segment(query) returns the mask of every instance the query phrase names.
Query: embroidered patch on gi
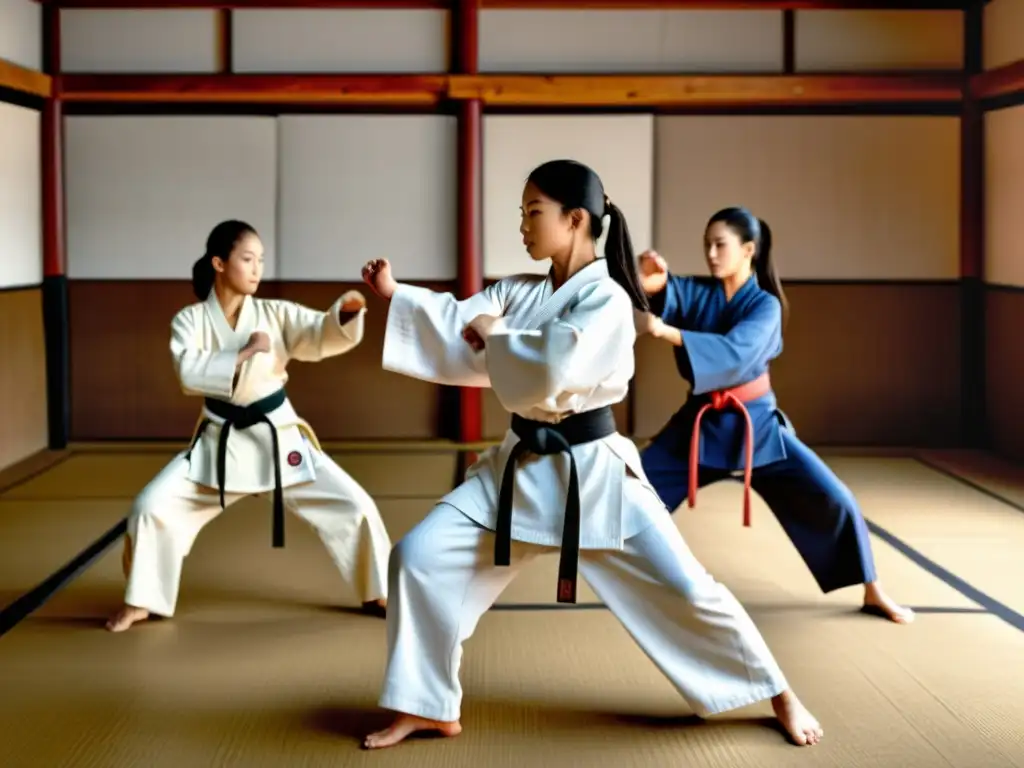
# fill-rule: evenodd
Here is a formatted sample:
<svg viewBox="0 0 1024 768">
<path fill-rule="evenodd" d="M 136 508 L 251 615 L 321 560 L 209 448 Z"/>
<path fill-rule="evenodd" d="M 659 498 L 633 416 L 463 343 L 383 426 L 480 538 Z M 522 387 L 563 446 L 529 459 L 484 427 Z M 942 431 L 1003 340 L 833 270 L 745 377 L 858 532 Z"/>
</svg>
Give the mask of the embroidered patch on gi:
<svg viewBox="0 0 1024 768">
<path fill-rule="evenodd" d="M 287 459 L 289 466 L 296 467 L 300 465 L 302 461 L 302 457 L 299 451 L 293 451 L 288 454 Z"/>
</svg>

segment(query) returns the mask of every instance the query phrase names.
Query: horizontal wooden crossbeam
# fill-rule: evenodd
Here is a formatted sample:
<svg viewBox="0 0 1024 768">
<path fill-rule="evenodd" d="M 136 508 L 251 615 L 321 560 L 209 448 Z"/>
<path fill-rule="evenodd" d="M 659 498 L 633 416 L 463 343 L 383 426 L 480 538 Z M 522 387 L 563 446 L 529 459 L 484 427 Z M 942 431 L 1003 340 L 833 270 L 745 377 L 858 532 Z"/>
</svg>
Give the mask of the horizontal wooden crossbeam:
<svg viewBox="0 0 1024 768">
<path fill-rule="evenodd" d="M 830 10 L 847 9 L 862 10 L 873 9 L 896 10 L 963 10 L 979 0 L 475 0 L 484 8 L 555 9 L 581 10 L 614 9 L 771 10 Z M 463 0 L 294 0 L 237 0 L 233 2 L 212 0 L 35 0 L 44 4 L 64 8 L 210 8 L 248 9 L 253 8 L 384 8 L 388 9 L 417 8 L 450 8 Z"/>
<path fill-rule="evenodd" d="M 44 98 L 50 96 L 52 91 L 52 81 L 50 76 L 34 70 L 26 68 L 0 58 L 0 88 L 6 89 Z"/>
<path fill-rule="evenodd" d="M 972 77 L 970 83 L 970 95 L 977 99 L 987 99 L 1011 95 L 1024 92 L 1024 59 L 980 73 Z"/>
<path fill-rule="evenodd" d="M 946 103 L 958 102 L 963 96 L 963 79 L 959 73 L 860 75 L 571 75 L 557 76 L 535 75 L 248 75 L 226 74 L 200 75 L 64 75 L 58 80 L 62 97 L 66 102 L 141 103 L 203 103 L 401 105 L 431 105 L 445 98 L 455 100 L 481 99 L 485 105 L 523 107 L 691 107 Z"/>
<path fill-rule="evenodd" d="M 496 75 L 453 77 L 449 79 L 449 97 L 455 99 L 481 98 L 488 106 L 583 106 L 602 107 L 760 106 L 886 103 L 956 102 L 962 98 L 962 78 L 958 73 L 917 75 L 796 75 L 584 76 L 576 75 L 554 76 Z"/>
<path fill-rule="evenodd" d="M 429 105 L 438 103 L 446 94 L 447 76 L 387 75 L 357 76 L 335 75 L 270 75 L 216 74 L 212 75 L 62 75 L 59 80 L 63 99 L 69 102 L 140 103 L 204 103 L 397 105 Z"/>
</svg>

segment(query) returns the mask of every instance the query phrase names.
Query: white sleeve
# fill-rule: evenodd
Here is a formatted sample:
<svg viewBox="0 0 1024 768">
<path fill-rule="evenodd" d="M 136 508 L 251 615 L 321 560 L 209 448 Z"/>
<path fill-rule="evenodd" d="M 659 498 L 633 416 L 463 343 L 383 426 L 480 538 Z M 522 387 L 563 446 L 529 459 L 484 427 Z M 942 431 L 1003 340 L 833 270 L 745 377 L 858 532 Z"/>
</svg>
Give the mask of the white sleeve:
<svg viewBox="0 0 1024 768">
<path fill-rule="evenodd" d="M 510 330 L 499 320 L 493 327 L 486 346 L 487 368 L 494 392 L 504 407 L 511 412 L 518 412 L 546 404 L 553 406 L 559 396 L 576 394 L 586 396 L 617 371 L 630 378 L 634 368 L 633 349 L 635 334 L 631 301 L 621 289 L 603 282 L 584 287 L 578 303 L 565 317 L 548 323 L 536 330 Z"/>
<path fill-rule="evenodd" d="M 363 339 L 366 309 L 362 309 L 342 325 L 340 321 L 340 307 L 349 298 L 345 293 L 326 312 L 315 310 L 293 302 L 283 301 L 274 301 L 274 308 L 279 320 L 286 353 L 290 358 L 303 362 L 316 362 L 326 358 L 343 354 L 357 346 Z"/>
<path fill-rule="evenodd" d="M 178 313 L 172 321 L 170 349 L 175 370 L 184 394 L 215 397 L 229 399 L 233 392 L 238 350 L 228 350 L 213 352 L 201 348 L 195 321 L 195 308 L 188 308 Z"/>
<path fill-rule="evenodd" d="M 456 386 L 490 387 L 484 354 L 473 350 L 462 336 L 463 329 L 472 319 L 481 314 L 501 315 L 504 308 L 498 283 L 460 302 L 451 293 L 438 293 L 422 287 L 400 284 L 391 299 L 386 326 L 382 364 L 383 369 L 430 382 Z"/>
</svg>

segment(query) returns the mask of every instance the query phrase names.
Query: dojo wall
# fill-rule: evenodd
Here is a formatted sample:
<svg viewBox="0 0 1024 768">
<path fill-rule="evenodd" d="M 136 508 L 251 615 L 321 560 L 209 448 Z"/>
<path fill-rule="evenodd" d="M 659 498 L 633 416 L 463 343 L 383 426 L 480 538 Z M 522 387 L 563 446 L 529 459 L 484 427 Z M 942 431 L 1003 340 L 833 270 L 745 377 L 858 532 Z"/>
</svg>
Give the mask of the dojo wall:
<svg viewBox="0 0 1024 768">
<path fill-rule="evenodd" d="M 746 203 L 770 222 L 776 234 L 776 255 L 793 306 L 785 354 L 774 370 L 779 395 L 803 436 L 816 443 L 941 445 L 953 442 L 959 427 L 959 123 L 953 117 L 576 115 L 484 115 L 484 269 L 488 279 L 531 268 L 517 241 L 519 187 L 532 164 L 568 154 L 593 164 L 605 179 L 609 195 L 626 211 L 637 248 L 657 247 L 678 270 L 701 272 L 700 239 L 704 219 L 723 204 Z M 185 437 L 194 422 L 196 405 L 178 393 L 167 356 L 168 321 L 192 297 L 187 279 L 210 228 L 225 216 L 250 218 L 269 245 L 266 296 L 282 296 L 323 307 L 355 281 L 365 259 L 386 254 L 401 277 L 444 289 L 455 285 L 455 119 L 441 115 L 285 115 L 280 116 L 67 116 L 65 162 L 71 326 L 72 439 Z M 778 11 L 482 11 L 479 67 L 486 72 L 783 71 L 783 13 Z M 448 67 L 446 12 L 432 10 L 234 11 L 232 68 L 238 72 L 443 72 Z M 439 389 L 380 371 L 384 308 L 371 298 L 367 340 L 356 352 L 328 363 L 292 366 L 291 396 L 325 439 L 424 437 L 438 435 Z M 958 69 L 962 64 L 962 14 L 957 12 L 797 11 L 795 64 L 798 71 Z M 216 15 L 206 11 L 77 11 L 62 12 L 63 68 L 79 72 L 215 72 Z M 645 342 L 639 345 L 634 416 L 637 435 L 650 435 L 685 396 L 668 350 Z M 490 438 L 503 432 L 507 419 L 488 392 L 484 429 Z"/>
<path fill-rule="evenodd" d="M 39 113 L 35 110 L 0 101 L 0 361 L 0 470 L 47 446 L 47 424 L 45 362 L 40 283 L 42 279 Z M 0 58 L 23 67 L 39 70 L 41 64 L 40 6 L 27 0 L 0 0 Z"/>
<path fill-rule="evenodd" d="M 1020 375 L 1024 368 L 1024 348 L 1018 331 L 1024 326 L 1024 239 L 1021 235 L 1020 221 L 1024 203 L 1024 105 L 988 111 L 985 116 L 985 245 L 987 360 L 986 371 L 989 430 L 995 449 L 1024 460 L 1024 407 L 1020 394 Z M 1017 0 L 995 0 L 985 7 L 984 28 L 985 69 L 992 69 L 1024 59 L 1024 3 Z"/>
</svg>

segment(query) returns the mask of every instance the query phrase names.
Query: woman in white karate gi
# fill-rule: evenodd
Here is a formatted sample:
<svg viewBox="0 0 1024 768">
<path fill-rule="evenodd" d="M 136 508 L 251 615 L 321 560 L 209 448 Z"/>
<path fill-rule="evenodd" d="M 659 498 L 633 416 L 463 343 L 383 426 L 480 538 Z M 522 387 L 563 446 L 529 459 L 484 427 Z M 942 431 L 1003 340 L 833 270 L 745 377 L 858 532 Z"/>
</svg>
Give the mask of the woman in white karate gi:
<svg viewBox="0 0 1024 768">
<path fill-rule="evenodd" d="M 770 699 L 777 717 L 796 744 L 816 744 L 823 735 L 819 724 L 794 695 L 754 624 L 732 595 L 696 561 L 646 478 L 634 442 L 618 434 L 609 406 L 624 399 L 634 371 L 634 310 L 648 310 L 623 213 L 606 199 L 599 176 L 583 164 L 559 159 L 534 169 L 523 191 L 521 234 L 530 257 L 553 262 L 548 276 L 520 275 L 506 278 L 465 301 L 394 281 L 387 260 L 371 261 L 364 269 L 364 280 L 390 303 L 383 356 L 384 368 L 441 384 L 492 388 L 513 419 L 502 445 L 486 451 L 468 471 L 466 481 L 446 496 L 393 550 L 389 568 L 388 661 L 380 706 L 399 713 L 391 726 L 366 738 L 368 748 L 390 747 L 418 730 L 458 735 L 462 693 L 458 676 L 464 641 L 520 568 L 538 554 L 562 547 L 557 600 L 574 603 L 577 565 L 590 585 L 699 715 L 707 716 Z M 604 217 L 609 219 L 605 258 L 597 259 L 594 246 L 605 228 Z"/>
<path fill-rule="evenodd" d="M 322 451 L 310 426 L 298 417 L 284 391 L 289 360 L 312 362 L 347 352 L 362 341 L 366 300 L 356 291 L 344 294 L 325 314 L 287 301 L 254 299 L 263 271 L 263 245 L 254 229 L 242 221 L 224 221 L 209 234 L 206 251 L 193 267 L 193 288 L 199 302 L 182 309 L 172 320 L 170 350 L 175 370 L 184 393 L 206 398 L 191 447 L 177 455 L 137 496 L 128 520 L 124 557 L 127 586 L 124 606 L 106 623 L 110 631 L 122 631 L 151 614 L 167 617 L 174 615 L 183 563 L 199 531 L 225 508 L 248 495 L 272 493 L 274 505 L 274 546 L 283 546 L 284 507 L 306 520 L 318 533 L 346 582 L 354 587 L 368 613 L 384 614 L 387 594 L 387 563 L 392 544 L 372 497 Z"/>
</svg>

